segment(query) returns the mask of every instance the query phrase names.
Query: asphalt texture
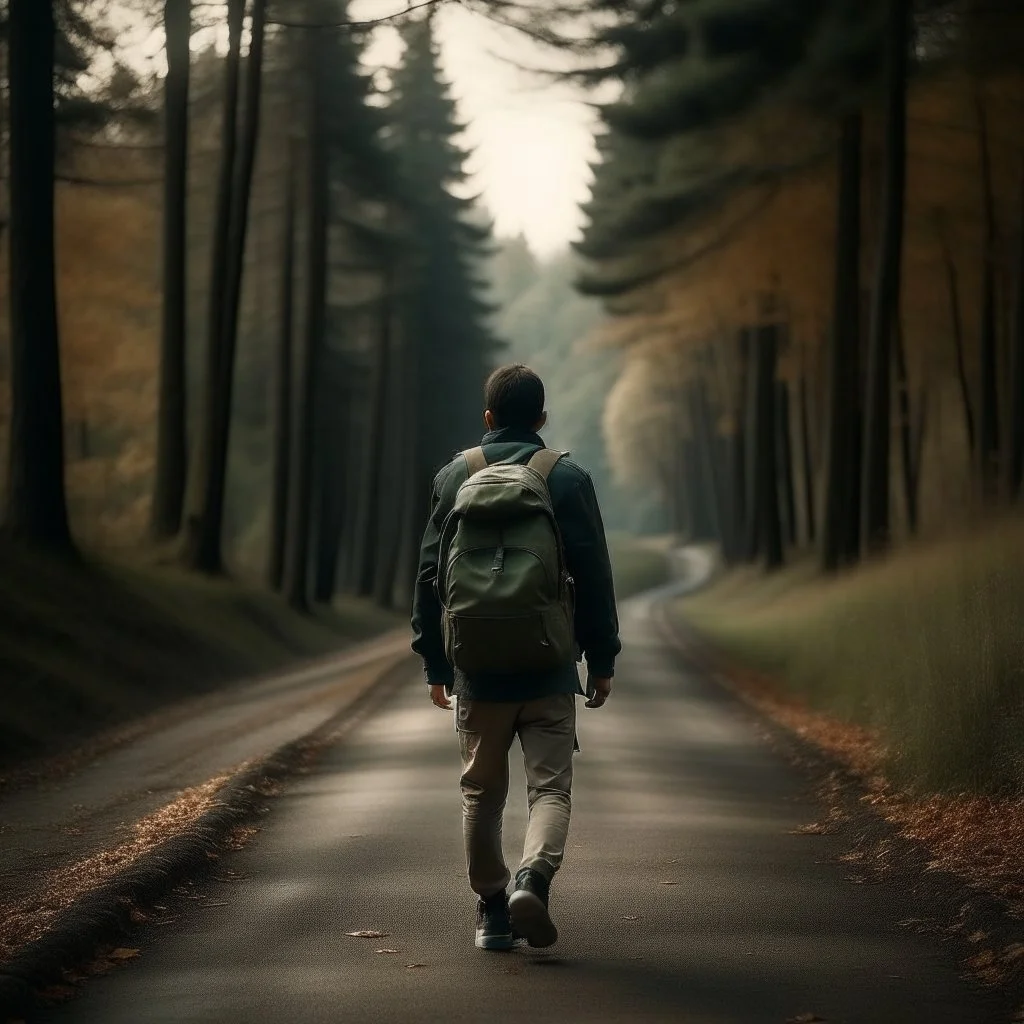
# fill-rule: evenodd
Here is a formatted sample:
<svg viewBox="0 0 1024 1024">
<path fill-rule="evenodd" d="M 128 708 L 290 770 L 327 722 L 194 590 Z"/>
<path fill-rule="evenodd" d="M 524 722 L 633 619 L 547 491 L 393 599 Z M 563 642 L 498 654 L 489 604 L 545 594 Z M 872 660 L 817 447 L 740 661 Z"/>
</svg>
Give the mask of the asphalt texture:
<svg viewBox="0 0 1024 1024">
<path fill-rule="evenodd" d="M 67 870 L 74 864 L 131 836 L 134 823 L 176 798 L 183 789 L 238 770 L 240 766 L 308 733 L 371 686 L 386 665 L 396 661 L 408 647 L 407 637 L 392 632 L 302 669 L 282 673 L 183 702 L 149 718 L 143 728 L 129 732 L 122 743 L 115 738 L 103 752 L 0 797 L 0 909 L 44 885 L 47 873 Z"/>
<path fill-rule="evenodd" d="M 836 836 L 793 834 L 824 812 L 807 794 L 809 782 L 766 743 L 755 721 L 713 685 L 683 673 L 652 627 L 647 599 L 637 599 L 622 607 L 625 648 L 612 699 L 603 710 L 581 710 L 573 824 L 565 863 L 551 894 L 561 941 L 549 951 L 482 952 L 473 947 L 474 900 L 465 883 L 459 813 L 457 744 L 452 717 L 431 707 L 417 679 L 275 799 L 258 836 L 228 860 L 242 881 L 210 884 L 202 899 L 160 927 L 143 926 L 133 941 L 140 955 L 113 972 L 85 984 L 78 998 L 53 1010 L 47 1020 L 83 1024 L 182 1024 L 366 1022 L 662 1022 L 760 1024 L 821 1020 L 851 1024 L 989 1024 L 994 1012 L 982 994 L 960 979 L 958 965 L 938 939 L 900 927 L 907 914 L 898 882 L 856 886 L 839 858 L 844 849 Z M 525 819 L 523 777 L 516 750 L 504 840 L 513 869 Z M 345 935 L 362 929 L 386 934 L 369 939 Z"/>
</svg>

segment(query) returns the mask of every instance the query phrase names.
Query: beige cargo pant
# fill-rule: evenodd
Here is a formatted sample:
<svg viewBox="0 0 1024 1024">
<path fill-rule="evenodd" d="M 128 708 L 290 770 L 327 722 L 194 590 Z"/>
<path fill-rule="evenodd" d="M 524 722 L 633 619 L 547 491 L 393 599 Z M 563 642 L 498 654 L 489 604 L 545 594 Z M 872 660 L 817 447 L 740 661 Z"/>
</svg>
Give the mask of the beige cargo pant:
<svg viewBox="0 0 1024 1024">
<path fill-rule="evenodd" d="M 457 721 L 463 768 L 461 779 L 464 835 L 470 887 L 483 898 L 504 890 L 511 878 L 502 853 L 502 820 L 509 787 L 509 751 L 517 734 L 523 750 L 528 789 L 529 820 L 520 868 L 533 868 L 550 880 L 561 865 L 569 827 L 576 718 L 575 694 L 560 694 L 521 703 L 458 700 Z"/>
</svg>

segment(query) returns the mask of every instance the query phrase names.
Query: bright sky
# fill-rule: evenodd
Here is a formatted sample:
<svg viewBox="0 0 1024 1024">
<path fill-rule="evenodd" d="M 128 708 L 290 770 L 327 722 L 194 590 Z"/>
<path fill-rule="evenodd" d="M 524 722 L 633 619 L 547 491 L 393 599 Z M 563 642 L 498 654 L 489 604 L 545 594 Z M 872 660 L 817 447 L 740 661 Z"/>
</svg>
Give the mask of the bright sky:
<svg viewBox="0 0 1024 1024">
<path fill-rule="evenodd" d="M 436 29 L 441 47 L 443 69 L 467 130 L 461 142 L 474 153 L 466 168 L 474 175 L 473 185 L 493 215 L 498 235 L 524 234 L 534 251 L 544 256 L 564 248 L 577 234 L 583 219 L 578 205 L 589 197 L 589 163 L 593 158 L 593 115 L 578 92 L 518 69 L 510 60 L 526 67 L 550 66 L 551 57 L 525 37 L 474 14 L 455 3 L 441 3 L 436 15 Z M 381 29 L 366 58 L 371 66 L 393 65 L 401 51 L 396 32 Z M 405 0 L 355 0 L 351 8 L 352 19 L 374 19 L 405 8 Z"/>
<path fill-rule="evenodd" d="M 470 186 L 492 213 L 497 234 L 505 236 L 523 233 L 536 254 L 548 255 L 565 248 L 576 237 L 584 219 L 578 205 L 589 197 L 590 163 L 594 157 L 593 116 L 581 92 L 516 67 L 551 67 L 553 55 L 521 34 L 468 11 L 456 1 L 440 0 L 436 8 L 435 25 L 442 52 L 443 70 L 467 130 L 460 142 L 473 153 L 466 168 L 474 176 Z M 402 52 L 396 29 L 381 27 L 365 56 L 369 67 L 392 67 Z M 352 0 L 349 14 L 354 21 L 386 18 L 418 0 Z M 128 40 L 133 33 L 126 15 L 125 42 L 144 59 L 162 65 L 163 33 L 135 28 L 140 38 Z M 192 41 L 193 50 L 209 45 L 211 38 L 226 42 L 223 23 L 215 29 L 197 32 Z"/>
</svg>

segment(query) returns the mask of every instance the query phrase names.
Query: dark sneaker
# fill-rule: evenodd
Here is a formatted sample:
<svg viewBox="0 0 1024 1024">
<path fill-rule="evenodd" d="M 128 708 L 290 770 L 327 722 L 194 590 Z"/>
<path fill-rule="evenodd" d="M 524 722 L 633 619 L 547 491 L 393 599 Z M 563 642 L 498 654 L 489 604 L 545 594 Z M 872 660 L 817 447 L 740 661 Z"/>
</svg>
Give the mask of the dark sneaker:
<svg viewBox="0 0 1024 1024">
<path fill-rule="evenodd" d="M 532 869 L 522 869 L 516 876 L 515 890 L 509 901 L 509 908 L 516 935 L 521 936 L 531 947 L 542 948 L 554 944 L 558 937 L 558 932 L 548 913 L 548 905 L 550 882 L 544 875 Z"/>
<path fill-rule="evenodd" d="M 491 950 L 511 950 L 514 944 L 507 894 L 503 891 L 488 898 L 479 900 L 478 907 L 475 946 L 480 949 Z"/>
</svg>

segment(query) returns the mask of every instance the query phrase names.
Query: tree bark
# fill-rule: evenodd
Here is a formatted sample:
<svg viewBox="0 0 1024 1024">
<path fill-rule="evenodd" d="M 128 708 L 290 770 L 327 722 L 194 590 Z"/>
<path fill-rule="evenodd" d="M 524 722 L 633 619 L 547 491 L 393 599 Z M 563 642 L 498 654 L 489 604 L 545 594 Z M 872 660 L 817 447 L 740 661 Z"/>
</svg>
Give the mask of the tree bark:
<svg viewBox="0 0 1024 1024">
<path fill-rule="evenodd" d="M 908 374 L 902 325 L 897 321 L 895 332 L 895 344 L 894 348 L 897 388 L 898 392 L 899 428 L 903 489 L 908 531 L 912 534 L 916 534 L 918 527 L 918 498 L 916 477 L 915 454 Z"/>
<path fill-rule="evenodd" d="M 835 278 L 832 323 L 828 357 L 828 382 L 824 516 L 822 532 L 822 569 L 833 573 L 846 563 L 856 559 L 859 542 L 860 472 L 859 458 L 861 423 L 861 308 L 860 285 L 862 143 L 862 114 L 856 112 L 845 116 L 841 123 L 838 158 L 838 185 Z M 851 537 L 857 537 L 857 544 L 851 544 Z"/>
<path fill-rule="evenodd" d="M 313 585 L 314 600 L 327 606 L 332 602 L 337 589 L 340 544 L 344 522 L 344 485 L 342 477 L 345 446 L 347 442 L 343 402 L 341 398 L 345 375 L 344 359 L 339 353 L 328 354 L 325 350 L 319 392 L 317 429 L 314 441 L 317 501 L 315 570 Z"/>
<path fill-rule="evenodd" d="M 757 327 L 744 328 L 748 333 L 748 369 L 746 375 L 743 401 L 744 443 L 743 488 L 744 492 L 745 516 L 742 526 L 742 559 L 747 562 L 756 562 L 761 552 L 761 536 L 759 528 L 760 488 L 759 464 L 758 405 L 759 398 L 758 355 L 759 334 Z"/>
<path fill-rule="evenodd" d="M 781 380 L 776 382 L 776 423 L 779 499 L 783 520 L 785 542 L 791 546 L 797 543 L 797 521 L 794 482 L 794 468 L 792 434 L 790 392 L 788 382 Z"/>
<path fill-rule="evenodd" d="M 745 530 L 748 514 L 747 471 L 747 440 L 748 420 L 746 404 L 749 387 L 751 338 L 749 328 L 740 328 L 737 340 L 738 361 L 735 402 L 736 413 L 735 432 L 732 445 L 732 461 L 731 468 L 733 503 L 730 527 L 732 534 L 732 551 L 735 561 L 742 561 L 746 556 Z"/>
<path fill-rule="evenodd" d="M 909 0 L 890 0 L 887 33 L 887 91 L 885 175 L 881 235 L 872 305 L 868 352 L 861 508 L 861 545 L 864 553 L 886 549 L 890 540 L 889 503 L 890 486 L 892 334 L 899 314 L 901 283 L 906 175 L 906 87 L 910 23 Z"/>
<path fill-rule="evenodd" d="M 281 591 L 285 560 L 289 493 L 292 422 L 294 285 L 296 200 L 295 191 L 295 142 L 290 138 L 287 158 L 283 244 L 280 278 L 280 319 L 274 378 L 274 428 L 272 482 L 269 534 L 268 582 L 275 591 Z"/>
<path fill-rule="evenodd" d="M 987 113 L 980 83 L 976 83 L 974 100 L 978 123 L 978 137 L 984 230 L 981 319 L 979 343 L 980 379 L 979 425 L 977 451 L 978 468 L 983 496 L 991 501 L 997 496 L 999 484 L 1000 439 L 998 385 L 996 307 L 996 258 L 997 236 Z"/>
<path fill-rule="evenodd" d="M 972 457 L 976 451 L 976 436 L 974 412 L 966 368 L 963 321 L 961 306 L 958 275 L 954 256 L 945 231 L 941 213 L 936 213 L 936 225 L 943 256 L 943 261 L 946 274 L 951 326 L 958 381 L 962 402 L 966 440 Z"/>
<path fill-rule="evenodd" d="M 698 379 L 691 382 L 688 389 L 690 406 L 700 477 L 702 482 L 701 491 L 705 494 L 709 520 L 710 536 L 724 547 L 726 523 L 722 502 L 721 484 L 718 478 L 718 466 L 715 454 L 710 411 L 705 381 Z"/>
<path fill-rule="evenodd" d="M 176 536 L 181 526 L 187 474 L 187 348 L 186 344 L 188 140 L 191 19 L 190 0 L 165 0 L 164 12 L 167 70 L 164 86 L 165 141 L 162 323 L 155 476 L 150 525 L 153 538 L 161 541 Z"/>
<path fill-rule="evenodd" d="M 392 371 L 391 367 L 393 315 L 392 300 L 393 278 L 389 255 L 383 277 L 378 336 L 373 370 L 368 429 L 366 434 L 367 460 L 366 488 L 369 505 L 359 576 L 358 593 L 364 596 L 374 595 L 379 589 L 376 564 L 380 556 L 379 543 L 382 521 L 391 514 L 385 507 L 386 475 L 384 471 L 385 462 L 392 453 L 387 450 L 389 399 Z M 394 416 L 402 410 L 392 410 Z"/>
<path fill-rule="evenodd" d="M 313 491 L 313 437 L 316 425 L 317 382 L 320 374 L 325 331 L 327 252 L 329 201 L 328 159 L 323 108 L 323 60 L 320 33 L 310 33 L 308 60 L 309 90 L 308 104 L 309 132 L 308 175 L 309 211 L 306 309 L 306 334 L 299 383 L 300 400 L 293 446 L 294 483 L 289 513 L 289 541 L 285 572 L 284 591 L 288 605 L 299 611 L 308 611 Z"/>
<path fill-rule="evenodd" d="M 222 505 L 225 480 L 217 477 L 218 451 L 226 417 L 230 418 L 230 406 L 226 411 L 223 390 L 223 331 L 227 276 L 227 266 L 233 204 L 232 194 L 235 178 L 241 37 L 246 0 L 228 0 L 228 52 L 226 56 L 221 151 L 212 245 L 203 412 L 190 484 L 189 509 L 186 519 L 185 560 L 192 569 L 213 574 L 223 571 L 220 531 L 222 514 L 217 515 L 218 493 Z"/>
<path fill-rule="evenodd" d="M 805 536 L 808 543 L 813 544 L 817 537 L 815 486 L 810 425 L 809 390 L 806 369 L 801 374 L 798 391 L 799 411 L 802 486 L 804 510 Z"/>
<path fill-rule="evenodd" d="M 1024 481 L 1024 170 L 1022 170 L 1020 183 L 1021 191 L 1020 199 L 1014 288 L 1014 311 L 1012 327 L 1011 346 L 1012 397 L 1011 402 L 1011 448 L 1010 471 L 1011 498 L 1019 498 Z"/>
<path fill-rule="evenodd" d="M 64 477 L 64 431 L 59 340 L 56 304 L 54 182 L 55 139 L 53 70 L 55 26 L 51 0 L 10 0 L 8 27 L 10 111 L 10 377 L 11 391 L 7 504 L 4 527 L 17 541 L 70 557 L 75 552 L 68 521 Z"/>
<path fill-rule="evenodd" d="M 758 550 L 768 571 L 774 570 L 784 564 L 784 549 L 779 497 L 779 469 L 777 455 L 776 371 L 778 344 L 778 327 L 772 323 L 759 328 L 754 348 L 754 371 L 756 395 L 754 406 L 756 430 L 755 473 L 756 484 L 755 511 L 757 526 Z"/>
<path fill-rule="evenodd" d="M 370 594 L 375 604 L 384 608 L 392 607 L 398 566 L 398 549 L 401 539 L 403 489 L 401 485 L 401 475 L 393 469 L 401 464 L 400 440 L 403 414 L 399 409 L 389 420 L 386 432 L 391 435 L 385 443 L 383 454 L 392 468 L 390 473 L 385 474 L 378 510 L 379 525 L 376 534 L 374 572 Z"/>
</svg>

